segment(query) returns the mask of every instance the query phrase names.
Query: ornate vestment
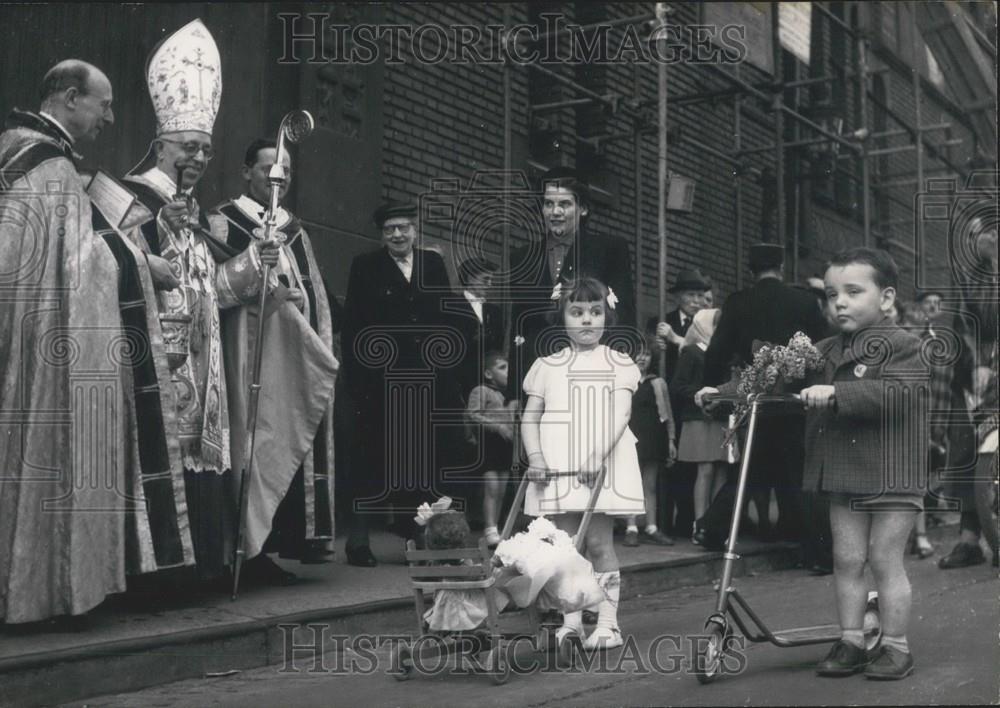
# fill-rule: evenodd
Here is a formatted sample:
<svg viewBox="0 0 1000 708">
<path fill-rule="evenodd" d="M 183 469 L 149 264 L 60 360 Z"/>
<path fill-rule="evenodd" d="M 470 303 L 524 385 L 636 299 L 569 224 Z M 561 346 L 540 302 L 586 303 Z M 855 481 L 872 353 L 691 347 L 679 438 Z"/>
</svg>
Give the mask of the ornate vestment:
<svg viewBox="0 0 1000 708">
<path fill-rule="evenodd" d="M 192 225 L 175 234 L 159 216 L 160 208 L 172 198 L 175 188 L 172 180 L 155 167 L 141 174 L 126 176 L 125 182 L 155 217 L 132 232 L 132 240 L 145 251 L 166 258 L 182 286 L 157 294 L 160 317 L 184 315 L 191 317 L 186 359 L 171 372 L 176 396 L 177 437 L 183 463 L 192 537 L 200 575 L 207 578 L 219 574 L 233 557 L 236 523 L 235 486 L 230 482 L 228 474 L 233 468 L 230 452 L 230 414 L 223 363 L 220 310 L 251 301 L 257 292 L 260 268 L 256 248 L 237 253 L 212 235 L 210 224 L 194 202 Z"/>
<path fill-rule="evenodd" d="M 82 614 L 98 604 L 109 594 L 125 590 L 124 510 L 128 491 L 124 471 L 124 393 L 118 364 L 123 345 L 116 287 L 117 261 L 104 241 L 93 234 L 90 203 L 74 164 L 71 146 L 53 125 L 36 114 L 14 111 L 0 140 L 0 507 L 0 621 L 10 623 L 37 621 L 61 614 Z"/>
<path fill-rule="evenodd" d="M 272 288 L 287 279 L 287 287 L 301 290 L 305 296 L 301 313 L 290 301 L 266 310 L 260 399 L 246 539 L 248 558 L 259 553 L 273 526 L 282 534 L 301 536 L 297 539 L 281 538 L 275 549 L 287 557 L 301 557 L 302 541 L 333 541 L 333 402 L 338 363 L 332 352 L 332 325 L 328 299 L 308 236 L 296 217 L 279 208 L 277 229 L 288 237 L 280 251 L 279 265 L 272 270 Z M 223 315 L 224 357 L 232 423 L 232 457 L 235 469 L 242 469 L 247 452 L 248 435 L 245 425 L 254 346 L 259 319 L 257 305 L 228 309 Z M 245 196 L 219 204 L 210 217 L 214 232 L 223 236 L 229 247 L 240 252 L 260 237 L 265 207 Z M 278 506 L 288 496 L 286 518 L 275 517 Z"/>
</svg>

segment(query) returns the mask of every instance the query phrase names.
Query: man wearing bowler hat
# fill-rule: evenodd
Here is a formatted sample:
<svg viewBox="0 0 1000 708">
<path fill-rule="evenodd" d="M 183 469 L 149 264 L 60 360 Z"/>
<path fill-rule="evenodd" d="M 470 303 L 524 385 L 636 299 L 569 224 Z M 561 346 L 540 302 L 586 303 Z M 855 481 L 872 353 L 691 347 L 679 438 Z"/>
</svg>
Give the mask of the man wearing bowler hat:
<svg viewBox="0 0 1000 708">
<path fill-rule="evenodd" d="M 457 369 L 463 353 L 461 333 L 454 316 L 444 308 L 444 300 L 453 296 L 444 260 L 437 252 L 415 247 L 419 232 L 416 205 L 408 202 L 385 202 L 372 216 L 383 246 L 354 258 L 350 269 L 341 337 L 344 381 L 355 405 L 356 438 L 353 442 L 349 485 L 352 493 L 352 517 L 346 547 L 347 563 L 364 567 L 377 565 L 369 545 L 368 522 L 372 515 L 394 510 L 396 530 L 403 536 L 415 537 L 412 519 L 417 506 L 424 501 L 435 501 L 440 495 L 440 470 L 445 467 L 443 437 L 447 434 L 433 426 L 431 413 L 442 408 L 461 409 L 461 394 Z"/>
<path fill-rule="evenodd" d="M 825 335 L 826 323 L 812 294 L 787 286 L 783 281 L 784 247 L 773 244 L 757 244 L 750 247 L 749 263 L 754 282 L 752 286 L 731 295 L 724 304 L 719 322 L 705 357 L 705 386 L 715 386 L 729 380 L 732 363 L 744 368 L 752 362 L 754 341 L 784 345 L 799 330 L 816 342 Z M 752 485 L 750 490 L 761 519 L 758 531 L 764 537 L 771 536 L 767 513 L 771 485 L 776 489 L 779 515 L 775 536 L 795 540 L 800 536 L 800 504 L 803 455 L 802 444 L 804 419 L 796 410 L 789 413 L 772 413 L 762 420 L 755 440 L 750 474 Z"/>
<path fill-rule="evenodd" d="M 680 271 L 674 285 L 667 291 L 677 299 L 678 306 L 667 314 L 663 323 L 658 323 L 655 316 L 647 320 L 647 331 L 656 333 L 657 341 L 666 353 L 666 368 L 662 376 L 668 382 L 672 379 L 679 353 L 679 349 L 695 314 L 705 306 L 705 293 L 711 290 L 711 282 L 697 269 L 685 269 Z"/>
<path fill-rule="evenodd" d="M 683 269 L 668 292 L 677 300 L 677 307 L 666 314 L 664 322 L 659 322 L 655 316 L 648 319 L 646 325 L 647 334 L 656 334 L 657 343 L 665 353 L 665 367 L 661 376 L 668 384 L 672 381 L 680 349 L 695 314 L 706 306 L 705 295 L 711 288 L 711 282 L 697 269 Z M 675 462 L 668 475 L 659 479 L 658 492 L 659 525 L 668 533 L 687 537 L 694 521 L 693 506 L 693 492 L 697 471 L 697 464 Z M 682 422 L 677 420 L 675 435 L 679 439 Z M 678 400 L 672 400 L 675 411 L 680 404 Z M 654 366 L 659 366 L 658 357 L 654 357 Z"/>
</svg>

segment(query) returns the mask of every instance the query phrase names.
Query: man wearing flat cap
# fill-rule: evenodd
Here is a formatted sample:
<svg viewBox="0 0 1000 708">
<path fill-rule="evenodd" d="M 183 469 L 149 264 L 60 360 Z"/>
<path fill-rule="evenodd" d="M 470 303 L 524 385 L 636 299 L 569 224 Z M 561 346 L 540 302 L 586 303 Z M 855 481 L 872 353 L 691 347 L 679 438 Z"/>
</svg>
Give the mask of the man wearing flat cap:
<svg viewBox="0 0 1000 708">
<path fill-rule="evenodd" d="M 607 333 L 616 340 L 635 328 L 635 299 L 628 242 L 618 237 L 597 233 L 586 227 L 591 206 L 586 185 L 574 170 L 560 167 L 549 170 L 541 179 L 542 210 L 545 232 L 543 238 L 513 250 L 510 259 L 510 294 L 513 301 L 509 355 L 508 399 L 523 399 L 522 381 L 535 360 L 552 353 L 545 346 L 557 344 L 556 339 L 543 336 L 551 327 L 548 316 L 557 306 L 551 298 L 555 285 L 586 277 L 594 277 L 610 288 L 618 299 L 615 306 L 618 331 Z"/>
<path fill-rule="evenodd" d="M 816 342 L 826 334 L 826 323 L 812 294 L 787 286 L 783 281 L 784 248 L 774 244 L 756 244 L 750 247 L 749 263 L 754 282 L 752 286 L 731 295 L 724 304 L 718 324 L 706 354 L 704 382 L 705 386 L 717 386 L 729 379 L 732 363 L 744 368 L 752 362 L 754 341 L 784 345 L 799 330 Z M 762 420 L 755 440 L 751 468 L 751 495 L 760 514 L 765 514 L 757 529 L 763 537 L 770 536 L 770 524 L 766 518 L 771 485 L 776 489 L 779 513 L 776 536 L 797 540 L 800 535 L 799 498 L 801 494 L 803 419 L 796 410 L 788 414 L 773 414 Z M 725 514 L 727 523 L 731 505 Z M 717 508 L 715 503 L 709 513 Z"/>
<path fill-rule="evenodd" d="M 456 369 L 464 352 L 456 316 L 445 309 L 444 300 L 453 296 L 444 260 L 437 252 L 414 247 L 419 235 L 416 204 L 390 201 L 378 207 L 373 216 L 383 246 L 354 258 L 350 269 L 341 337 L 344 381 L 355 404 L 356 439 L 352 448 L 349 486 L 353 496 L 351 520 L 346 549 L 348 563 L 368 568 L 377 564 L 368 541 L 368 523 L 372 515 L 394 510 L 397 530 L 406 537 L 415 535 L 411 520 L 422 501 L 434 501 L 439 493 L 442 464 L 441 430 L 432 426 L 431 409 L 461 408 L 461 391 Z"/>
</svg>

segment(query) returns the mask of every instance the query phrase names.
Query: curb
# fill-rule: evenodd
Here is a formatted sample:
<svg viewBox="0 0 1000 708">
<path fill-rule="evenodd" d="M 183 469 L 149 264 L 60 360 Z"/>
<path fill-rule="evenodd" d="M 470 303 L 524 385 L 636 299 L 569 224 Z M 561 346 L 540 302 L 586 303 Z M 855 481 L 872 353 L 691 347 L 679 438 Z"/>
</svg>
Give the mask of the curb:
<svg viewBox="0 0 1000 708">
<path fill-rule="evenodd" d="M 208 673 L 245 670 L 280 664 L 289 656 L 304 664 L 321 661 L 324 634 L 411 634 L 415 628 L 413 597 L 402 598 L 320 609 L 151 636 L 112 641 L 0 659 L 0 705 L 33 706 L 81 700 L 93 696 L 124 693 L 180 680 L 205 677 Z M 624 599 L 680 588 L 708 584 L 720 575 L 724 556 L 718 552 L 705 552 L 697 556 L 667 561 L 635 564 L 622 568 Z M 745 553 L 735 565 L 735 576 L 794 567 L 799 557 L 797 544 L 779 543 Z M 298 629 L 310 624 L 323 625 L 323 633 L 310 632 L 313 642 L 304 645 Z"/>
</svg>

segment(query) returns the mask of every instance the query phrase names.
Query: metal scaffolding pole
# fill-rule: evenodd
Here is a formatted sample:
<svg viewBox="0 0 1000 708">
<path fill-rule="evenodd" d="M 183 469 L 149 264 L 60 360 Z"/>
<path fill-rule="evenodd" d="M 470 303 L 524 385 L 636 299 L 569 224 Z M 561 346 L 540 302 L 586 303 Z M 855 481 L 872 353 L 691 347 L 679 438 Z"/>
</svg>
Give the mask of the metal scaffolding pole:
<svg viewBox="0 0 1000 708">
<path fill-rule="evenodd" d="M 924 90 L 920 82 L 920 72 L 913 65 L 913 114 L 917 129 L 917 193 L 924 189 L 924 136 L 923 125 L 921 121 L 921 105 Z M 915 243 L 914 256 L 916 260 L 916 273 L 920 273 L 920 259 L 922 255 L 922 247 L 924 243 L 924 220 L 914 215 L 913 223 Z M 910 2 L 910 52 L 913 57 L 917 57 L 917 7 L 915 2 Z"/>
<path fill-rule="evenodd" d="M 743 208 L 742 199 L 743 171 L 741 166 L 736 177 L 735 194 L 735 200 L 736 258 L 736 289 L 740 291 L 743 287 Z M 734 142 L 734 148 L 738 153 L 741 148 L 741 113 L 742 95 L 736 95 L 734 101 L 734 122 L 733 126 Z M 735 71 L 741 71 L 738 64 Z"/>
<path fill-rule="evenodd" d="M 915 123 L 917 130 L 916 152 L 917 188 L 918 194 L 923 188 L 924 182 L 922 108 L 922 88 L 919 72 L 916 66 L 912 66 L 912 74 L 914 95 Z M 917 57 L 916 48 L 917 27 L 916 14 L 918 10 L 915 2 L 910 2 L 910 26 L 911 52 L 912 57 Z M 919 255 L 923 241 L 923 220 L 915 217 L 914 222 L 915 227 L 916 249 Z"/>
<path fill-rule="evenodd" d="M 502 67 L 503 122 L 503 171 L 507 182 L 504 186 L 504 217 L 502 221 L 502 245 L 501 259 L 503 276 L 509 280 L 510 272 L 510 213 L 509 193 L 512 167 L 512 95 L 511 76 L 512 68 L 508 57 L 510 53 L 506 52 Z M 511 341 L 512 329 L 512 299 L 508 283 L 508 290 L 504 305 L 505 342 Z M 503 9 L 504 42 L 510 38 L 505 34 L 511 18 L 510 5 L 505 5 Z M 515 453 L 515 462 L 518 457 Z M 508 353 L 513 356 L 514 352 Z"/>
<path fill-rule="evenodd" d="M 644 196 L 643 181 L 642 139 L 642 122 L 636 117 L 633 121 L 634 145 L 634 186 L 635 208 L 634 214 L 635 226 L 635 259 L 634 274 L 635 296 L 637 319 L 636 323 L 638 327 L 642 327 L 642 320 L 638 317 L 642 276 L 642 244 L 643 234 L 642 221 Z M 633 90 L 635 102 L 639 102 L 641 98 L 641 82 L 638 63 L 633 68 Z"/>
<path fill-rule="evenodd" d="M 926 147 L 934 148 L 935 146 L 927 142 L 918 127 L 911 126 L 905 119 L 889 106 L 882 102 L 869 91 L 867 98 L 873 105 L 883 111 L 898 124 L 908 132 L 915 140 L 919 140 Z M 949 169 L 961 175 L 965 175 L 965 170 L 954 164 L 948 159 L 943 156 L 939 156 L 939 160 L 945 164 Z M 917 80 L 921 80 L 918 75 Z"/>
<path fill-rule="evenodd" d="M 795 174 L 792 205 L 792 231 L 793 248 L 792 257 L 792 282 L 799 282 L 799 262 L 801 215 L 801 181 L 799 171 L 799 160 L 795 164 Z M 794 105 L 797 110 L 800 104 L 800 66 L 800 62 L 794 62 L 795 81 L 785 85 L 793 86 Z M 799 142 L 801 127 L 797 122 L 793 126 L 795 142 Z M 785 144 L 786 149 L 789 144 Z"/>
<path fill-rule="evenodd" d="M 625 25 L 652 22 L 655 18 L 655 16 L 647 14 L 633 16 L 604 21 L 587 25 L 562 28 L 552 32 L 544 32 L 530 37 L 523 41 L 542 42 L 551 37 L 560 37 L 569 34 L 588 31 L 594 29 L 611 28 Z M 521 41 L 519 35 L 516 40 Z"/>
<path fill-rule="evenodd" d="M 779 110 L 802 124 L 807 126 L 816 132 L 842 145 L 855 152 L 861 150 L 856 143 L 830 131 L 787 106 L 781 104 Z M 744 80 L 735 76 L 716 64 L 709 63 L 704 65 L 732 83 L 741 87 L 749 94 L 773 106 L 774 102 L 771 96 L 759 90 Z"/>
<path fill-rule="evenodd" d="M 667 224 L 666 218 L 668 163 L 667 124 L 668 114 L 667 79 L 667 65 L 663 62 L 657 62 L 658 108 L 658 239 L 659 243 L 658 274 L 658 322 L 664 322 L 666 318 L 666 275 L 668 259 Z M 656 3 L 655 11 L 659 33 L 659 41 L 665 41 L 668 11 L 665 3 Z M 666 350 L 660 352 L 660 372 L 666 372 Z"/>
<path fill-rule="evenodd" d="M 860 130 L 862 135 L 866 136 L 868 132 L 867 73 L 867 40 L 862 35 L 856 35 L 857 53 L 859 94 Z M 863 238 L 863 243 L 867 248 L 871 243 L 871 216 L 870 163 L 866 137 L 862 138 L 861 143 L 862 198 Z"/>
<path fill-rule="evenodd" d="M 774 117 L 775 152 L 774 158 L 775 162 L 776 196 L 775 217 L 777 242 L 784 250 L 787 246 L 785 215 L 785 192 L 784 133 L 783 92 L 779 90 L 773 95 Z M 771 2 L 771 27 L 775 84 L 780 85 L 783 78 L 783 63 L 782 50 L 779 38 L 779 15 L 778 2 Z"/>
<path fill-rule="evenodd" d="M 602 95 L 582 85 L 575 81 L 541 65 L 532 63 L 527 65 L 531 68 L 571 88 L 575 91 L 594 100 L 609 106 L 616 111 L 621 108 L 628 114 L 634 117 L 638 115 L 638 111 L 623 103 L 618 100 L 621 96 L 620 94 L 613 94 L 609 96 Z"/>
</svg>

